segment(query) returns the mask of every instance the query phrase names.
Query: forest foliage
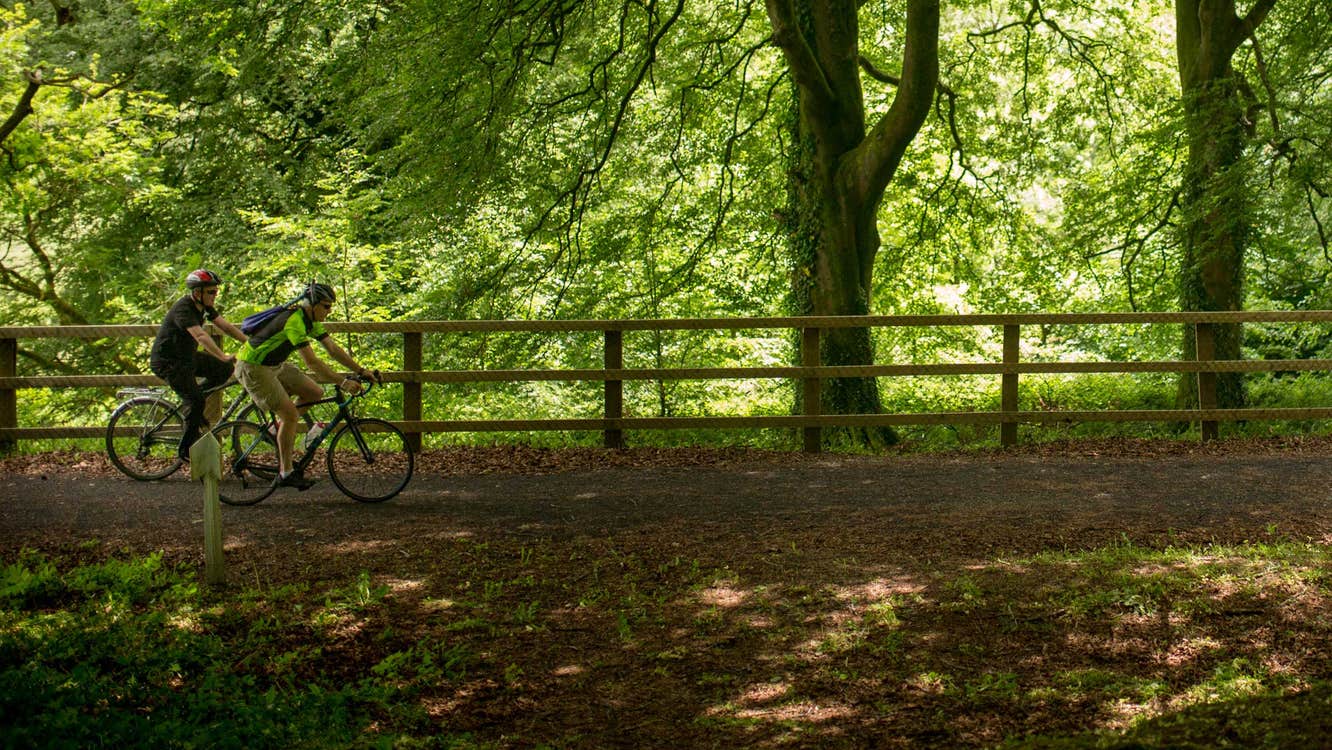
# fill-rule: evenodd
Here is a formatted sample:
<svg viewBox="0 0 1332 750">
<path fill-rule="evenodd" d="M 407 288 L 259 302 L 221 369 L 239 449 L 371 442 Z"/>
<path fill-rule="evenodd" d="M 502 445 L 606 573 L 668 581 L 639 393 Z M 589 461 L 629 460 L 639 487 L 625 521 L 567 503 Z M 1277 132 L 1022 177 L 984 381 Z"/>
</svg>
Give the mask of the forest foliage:
<svg viewBox="0 0 1332 750">
<path fill-rule="evenodd" d="M 778 5 L 810 23 L 842 6 L 825 2 L 536 0 L 222 2 L 218 0 L 53 0 L 0 4 L 0 314 L 6 324 L 156 323 L 193 267 L 211 267 L 227 279 L 222 308 L 233 318 L 288 297 L 310 277 L 338 287 L 341 319 L 648 318 L 782 315 L 799 309 L 796 291 L 813 275 L 789 221 L 796 82 L 773 34 Z M 932 110 L 906 150 L 875 212 L 878 241 L 865 308 L 875 313 L 1160 311 L 1187 304 L 1190 222 L 1232 205 L 1243 205 L 1242 308 L 1328 309 L 1332 210 L 1332 25 L 1320 0 L 1086 3 L 961 0 L 938 4 L 938 77 Z M 1251 20 L 1222 73 L 1240 113 L 1238 158 L 1203 185 L 1191 170 L 1190 106 L 1176 13 L 1186 5 L 1201 19 Z M 909 1 L 877 0 L 855 6 L 855 39 L 833 40 L 857 56 L 865 116 L 871 125 L 891 111 L 901 80 Z M 457 336 L 427 343 L 427 367 L 581 366 L 599 353 L 581 339 Z M 793 342 L 784 339 L 645 335 L 626 350 L 629 364 L 701 366 L 793 362 Z M 678 383 L 646 386 L 630 393 L 631 409 L 650 414 L 789 409 L 790 387 Z M 1106 329 L 1042 332 L 1024 343 L 1028 356 L 1175 357 L 1178 334 Z M 144 343 L 24 341 L 20 372 L 144 371 Z M 954 361 L 994 356 L 994 331 L 894 329 L 876 334 L 878 361 Z M 440 389 L 436 408 L 453 415 L 559 402 L 572 412 L 593 394 L 536 384 L 484 398 Z M 1246 327 L 1242 356 L 1321 356 L 1330 339 L 1305 327 Z M 885 382 L 884 404 L 901 411 L 920 399 L 984 409 L 990 386 Z M 353 342 L 366 357 L 396 368 L 396 341 L 365 336 Z M 1156 399 L 1168 383 L 1124 380 L 1106 387 L 1131 400 Z M 1023 398 L 1075 398 L 1088 380 L 1062 386 L 1032 382 Z M 32 413 L 70 407 L 45 393 L 24 406 Z"/>
</svg>

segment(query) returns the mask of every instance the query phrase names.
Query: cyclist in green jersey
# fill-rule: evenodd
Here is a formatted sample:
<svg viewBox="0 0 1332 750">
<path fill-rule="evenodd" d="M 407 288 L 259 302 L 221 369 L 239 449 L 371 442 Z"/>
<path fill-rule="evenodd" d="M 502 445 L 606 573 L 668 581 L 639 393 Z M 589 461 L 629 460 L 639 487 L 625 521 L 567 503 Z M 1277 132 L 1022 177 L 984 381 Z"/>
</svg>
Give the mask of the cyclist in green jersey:
<svg viewBox="0 0 1332 750">
<path fill-rule="evenodd" d="M 274 480 L 278 485 L 307 489 L 316 482 L 292 471 L 294 447 L 301 407 L 290 396 L 295 395 L 302 404 L 322 399 L 323 392 L 318 383 L 286 360 L 292 352 L 298 352 L 305 365 L 323 382 L 339 382 L 342 389 L 354 394 L 362 389 L 357 381 L 340 376 L 312 350 L 311 341 L 318 341 L 333 359 L 360 375 L 379 379 L 379 373 L 363 367 L 330 337 L 322 324 L 331 311 L 336 296 L 332 288 L 324 284 L 310 283 L 299 301 L 273 318 L 252 335 L 237 355 L 236 376 L 257 405 L 276 414 L 279 425 L 277 439 L 281 474 Z"/>
</svg>

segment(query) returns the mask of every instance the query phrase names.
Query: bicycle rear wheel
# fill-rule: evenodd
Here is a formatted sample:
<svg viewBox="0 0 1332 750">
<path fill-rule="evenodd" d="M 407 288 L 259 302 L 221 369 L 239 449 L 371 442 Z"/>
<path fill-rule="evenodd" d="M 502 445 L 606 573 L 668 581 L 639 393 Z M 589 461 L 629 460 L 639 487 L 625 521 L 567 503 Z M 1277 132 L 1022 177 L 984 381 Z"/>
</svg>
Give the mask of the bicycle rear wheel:
<svg viewBox="0 0 1332 750">
<path fill-rule="evenodd" d="M 414 457 L 403 433 L 391 423 L 378 419 L 355 419 L 344 426 L 334 435 L 327 449 L 327 467 L 330 478 L 343 493 L 358 501 L 371 503 L 385 501 L 397 495 L 410 481 L 414 468 Z"/>
<path fill-rule="evenodd" d="M 177 471 L 182 464 L 177 452 L 184 429 L 183 418 L 175 405 L 166 400 L 150 396 L 141 396 L 130 399 L 118 406 L 110 417 L 105 438 L 107 453 L 112 464 L 128 476 L 137 480 L 146 481 L 162 479 Z"/>
<path fill-rule="evenodd" d="M 265 425 L 248 421 L 229 421 L 218 425 L 212 431 L 220 446 L 221 458 L 221 475 L 219 481 L 220 501 L 230 505 L 244 506 L 256 504 L 272 494 L 279 467 L 277 444 Z"/>
</svg>

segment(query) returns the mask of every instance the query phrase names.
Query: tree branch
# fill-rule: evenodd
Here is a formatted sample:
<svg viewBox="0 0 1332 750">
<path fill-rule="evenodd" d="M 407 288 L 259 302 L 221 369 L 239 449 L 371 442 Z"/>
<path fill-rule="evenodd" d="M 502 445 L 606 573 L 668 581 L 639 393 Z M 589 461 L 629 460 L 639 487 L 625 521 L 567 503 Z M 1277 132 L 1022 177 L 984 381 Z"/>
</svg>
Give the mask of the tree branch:
<svg viewBox="0 0 1332 750">
<path fill-rule="evenodd" d="M 1316 205 L 1312 193 L 1314 188 L 1310 185 L 1306 185 L 1305 193 L 1306 201 L 1310 215 L 1318 232 L 1321 247 L 1325 258 L 1332 261 L 1332 257 L 1329 257 L 1329 239 L 1322 222 L 1319 218 Z"/>
<path fill-rule="evenodd" d="M 1280 133 L 1281 127 L 1277 110 L 1277 97 L 1273 86 L 1269 77 L 1266 62 L 1262 51 L 1262 47 L 1256 37 L 1251 37 L 1252 44 L 1255 57 L 1255 65 L 1258 72 L 1260 81 L 1267 96 L 1266 108 L 1268 111 L 1272 126 L 1274 140 Z"/>
<path fill-rule="evenodd" d="M 1241 22 L 1242 26 L 1242 32 L 1245 37 L 1252 37 L 1260 25 L 1261 25 L 1275 5 L 1277 0 L 1258 0 Z"/>
<path fill-rule="evenodd" d="M 1179 195 L 1177 190 L 1172 196 L 1163 213 L 1155 225 L 1142 234 L 1128 239 L 1121 243 L 1097 252 L 1085 254 L 1087 258 L 1119 252 L 1134 247 L 1138 248 L 1131 254 L 1136 255 L 1140 253 L 1150 239 L 1171 225 L 1171 217 L 1173 213 L 1179 206 Z M 1146 216 L 1146 212 L 1133 222 L 1134 226 Z"/>
<path fill-rule="evenodd" d="M 947 122 L 954 147 L 954 151 L 961 156 L 965 153 L 956 117 L 957 93 L 946 84 L 940 81 L 935 84 L 938 95 L 936 102 L 936 108 L 939 101 L 946 99 L 948 103 L 946 115 L 942 115 L 943 119 Z M 900 85 L 901 79 L 877 68 L 872 61 L 861 54 L 859 61 L 861 67 L 871 78 L 890 85 L 896 86 Z M 964 163 L 966 159 L 961 159 L 965 170 L 971 171 Z"/>
<path fill-rule="evenodd" d="M 928 116 L 933 103 L 938 80 L 939 0 L 909 0 L 901 82 L 888 112 L 875 124 L 862 145 L 854 150 L 852 157 L 861 164 L 861 173 L 870 180 L 863 188 L 872 200 L 876 200 L 889 183 L 906 149 Z"/>
<path fill-rule="evenodd" d="M 835 102 L 835 94 L 832 85 L 800 30 L 791 0 L 766 0 L 767 11 L 773 30 L 773 43 L 782 50 L 790 68 L 793 80 L 808 95 L 811 107 L 828 108 Z"/>
<path fill-rule="evenodd" d="M 21 123 L 26 117 L 33 113 L 32 101 L 39 88 L 43 84 L 40 71 L 26 71 L 23 76 L 27 79 L 26 88 L 16 104 L 13 111 L 3 124 L 0 124 L 0 144 L 4 143 L 9 136 Z"/>
<path fill-rule="evenodd" d="M 558 245 L 544 270 L 533 275 L 528 286 L 534 288 L 564 264 L 572 271 L 579 261 L 581 249 L 582 216 L 589 203 L 591 194 L 614 150 L 634 97 L 649 79 L 661 44 L 684 12 L 684 0 L 676 0 L 668 15 L 662 16 L 655 0 L 651 0 L 644 6 L 625 4 L 620 20 L 620 38 L 616 50 L 600 60 L 589 75 L 589 84 L 582 91 L 561 97 L 551 104 L 575 100 L 590 92 L 602 98 L 605 104 L 603 133 L 593 138 L 594 153 L 590 162 L 579 168 L 573 178 L 554 198 L 531 226 L 520 253 L 526 253 L 525 247 L 543 228 L 558 231 Z M 610 99 L 612 79 L 611 65 L 627 48 L 629 13 L 634 6 L 646 10 L 648 19 L 646 39 L 630 73 L 630 79 L 614 100 Z M 576 274 L 571 272 L 564 275 L 562 285 L 551 304 L 557 307 Z M 516 261 L 516 257 L 505 263 L 499 273 L 503 273 Z M 553 218 L 561 208 L 566 210 L 560 219 Z"/>
</svg>

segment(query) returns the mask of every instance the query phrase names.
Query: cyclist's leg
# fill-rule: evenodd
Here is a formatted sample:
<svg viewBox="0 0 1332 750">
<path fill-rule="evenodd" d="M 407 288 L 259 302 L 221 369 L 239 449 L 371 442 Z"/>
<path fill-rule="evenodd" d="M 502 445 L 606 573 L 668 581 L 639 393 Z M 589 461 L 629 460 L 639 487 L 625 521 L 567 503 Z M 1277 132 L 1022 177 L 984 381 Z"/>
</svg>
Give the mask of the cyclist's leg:
<svg viewBox="0 0 1332 750">
<path fill-rule="evenodd" d="M 240 361 L 235 368 L 236 377 L 256 404 L 262 409 L 273 412 L 278 416 L 279 426 L 277 437 L 279 465 L 284 473 L 291 470 L 295 430 L 294 421 L 296 417 L 295 407 L 278 378 L 278 372 L 281 366 L 267 366 Z M 283 421 L 290 423 L 287 429 L 289 440 L 283 440 Z M 289 418 L 284 421 L 284 414 Z"/>
<path fill-rule="evenodd" d="M 296 431 L 296 425 L 299 420 L 299 414 L 293 401 L 288 397 L 284 397 L 274 410 L 278 421 L 277 439 L 279 450 L 280 473 L 284 476 L 288 475 L 292 472 Z"/>
<path fill-rule="evenodd" d="M 200 379 L 200 389 L 207 391 L 211 391 L 226 383 L 232 376 L 234 367 L 232 363 L 218 359 L 207 353 L 201 351 L 195 353 L 194 366 L 196 377 Z"/>
<path fill-rule="evenodd" d="M 323 396 L 322 388 L 304 373 L 289 363 L 283 363 L 278 369 L 276 375 L 285 393 L 296 397 L 295 401 L 288 399 L 290 406 L 290 412 L 278 411 L 279 427 L 279 444 L 287 446 L 288 463 L 284 465 L 283 474 L 278 481 L 285 486 L 292 486 L 303 490 L 312 485 L 315 481 L 300 475 L 290 476 L 294 470 L 296 429 L 304 409 L 301 407 L 319 399 Z"/>
<path fill-rule="evenodd" d="M 204 396 L 196 380 L 194 369 L 190 366 L 178 366 L 155 369 L 155 373 L 166 382 L 181 399 L 180 409 L 184 422 L 178 454 L 182 459 L 189 459 L 189 450 L 201 432 L 204 419 L 203 409 L 204 405 Z"/>
<path fill-rule="evenodd" d="M 316 382 L 298 368 L 288 363 L 283 363 L 278 369 L 277 376 L 286 393 L 291 395 L 295 402 L 298 413 L 304 413 L 310 403 L 320 400 L 324 395 L 323 390 Z"/>
</svg>

